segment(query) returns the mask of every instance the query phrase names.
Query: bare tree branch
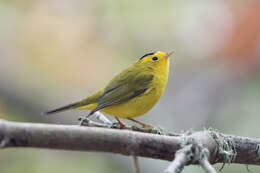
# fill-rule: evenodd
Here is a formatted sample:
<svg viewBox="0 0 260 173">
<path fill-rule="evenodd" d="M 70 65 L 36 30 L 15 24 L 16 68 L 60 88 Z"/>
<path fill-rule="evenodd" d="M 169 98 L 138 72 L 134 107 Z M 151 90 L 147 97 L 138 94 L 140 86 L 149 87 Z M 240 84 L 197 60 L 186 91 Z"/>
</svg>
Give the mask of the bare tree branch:
<svg viewBox="0 0 260 173">
<path fill-rule="evenodd" d="M 194 140 L 199 141 L 201 145 L 209 151 L 209 161 L 211 164 L 218 163 L 235 163 L 260 165 L 260 155 L 259 153 L 260 139 L 249 138 L 222 134 L 214 131 L 202 131 L 193 133 L 189 135 L 177 136 L 172 136 L 151 134 L 136 132 L 128 130 L 122 130 L 102 128 L 92 127 L 85 127 L 66 125 L 56 125 L 27 123 L 19 123 L 1 120 L 0 121 L 0 142 L 1 148 L 16 147 L 29 147 L 55 149 L 87 151 L 95 151 L 102 152 L 119 153 L 125 155 L 132 155 L 152 158 L 172 161 L 174 159 L 175 153 L 186 145 L 189 140 Z M 205 165 L 208 163 L 202 163 Z"/>
<path fill-rule="evenodd" d="M 183 170 L 184 166 L 188 164 L 192 159 L 193 155 L 192 150 L 192 144 L 191 144 L 189 145 L 188 145 L 181 149 L 177 151 L 175 155 L 175 159 L 173 161 L 165 171 L 165 173 L 179 173 Z"/>
<path fill-rule="evenodd" d="M 203 147 L 200 141 L 197 140 L 193 138 L 190 139 L 185 141 L 186 142 L 186 146 L 176 152 L 175 157 L 175 158 L 168 168 L 166 169 L 165 173 L 179 173 L 183 170 L 184 166 L 191 164 L 199 163 L 206 173 L 217 173 L 211 164 L 209 163 L 208 158 L 209 153 L 207 148 Z"/>
<path fill-rule="evenodd" d="M 200 160 L 200 164 L 203 169 L 208 173 L 217 173 L 215 169 L 213 167 L 209 162 L 208 159 L 204 158 L 205 159 Z"/>
<path fill-rule="evenodd" d="M 133 156 L 134 166 L 134 172 L 136 173 L 140 173 L 140 169 L 137 156 Z"/>
</svg>

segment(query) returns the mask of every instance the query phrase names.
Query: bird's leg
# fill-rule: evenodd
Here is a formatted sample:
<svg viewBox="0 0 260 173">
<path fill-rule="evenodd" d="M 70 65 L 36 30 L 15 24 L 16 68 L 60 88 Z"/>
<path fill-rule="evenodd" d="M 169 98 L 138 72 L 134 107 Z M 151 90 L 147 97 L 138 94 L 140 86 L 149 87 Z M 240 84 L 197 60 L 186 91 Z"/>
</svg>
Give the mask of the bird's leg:
<svg viewBox="0 0 260 173">
<path fill-rule="evenodd" d="M 139 124 L 142 125 L 143 128 L 154 128 L 152 125 L 146 124 L 136 120 L 132 118 L 127 118 L 127 119 Z"/>
<path fill-rule="evenodd" d="M 115 118 L 118 122 L 120 126 L 120 129 L 123 129 L 126 125 L 122 122 L 120 121 L 118 117 L 115 117 Z"/>
</svg>

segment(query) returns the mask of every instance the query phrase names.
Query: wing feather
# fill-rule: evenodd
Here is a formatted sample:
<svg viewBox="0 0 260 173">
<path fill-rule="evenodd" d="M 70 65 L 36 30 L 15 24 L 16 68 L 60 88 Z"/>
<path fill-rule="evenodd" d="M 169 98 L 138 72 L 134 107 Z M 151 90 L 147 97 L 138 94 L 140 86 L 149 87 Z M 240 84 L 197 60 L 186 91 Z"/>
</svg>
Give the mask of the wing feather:
<svg viewBox="0 0 260 173">
<path fill-rule="evenodd" d="M 123 72 L 114 78 L 107 86 L 104 93 L 100 98 L 98 105 L 95 109 L 90 112 L 89 116 L 95 113 L 95 112 L 110 106 L 122 103 L 127 101 L 144 93 L 145 93 L 146 90 L 150 88 L 153 79 L 153 75 L 149 72 L 145 72 L 139 73 L 138 72 L 132 73 L 134 72 L 129 70 Z"/>
</svg>

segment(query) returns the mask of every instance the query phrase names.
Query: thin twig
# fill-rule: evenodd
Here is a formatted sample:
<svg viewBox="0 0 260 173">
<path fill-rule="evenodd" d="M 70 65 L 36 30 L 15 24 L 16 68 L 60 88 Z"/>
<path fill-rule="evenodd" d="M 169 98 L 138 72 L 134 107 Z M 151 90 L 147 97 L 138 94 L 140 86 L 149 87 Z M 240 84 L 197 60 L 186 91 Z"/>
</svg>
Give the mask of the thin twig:
<svg viewBox="0 0 260 173">
<path fill-rule="evenodd" d="M 199 163 L 202 167 L 207 173 L 217 173 L 213 167 L 209 162 L 208 159 L 208 155 L 210 154 L 207 148 L 203 147 L 202 142 L 193 138 L 189 138 L 191 139 L 186 140 L 186 146 L 176 152 L 175 157 L 175 158 L 168 168 L 166 169 L 165 173 L 180 173 L 186 165 L 195 163 Z"/>
<path fill-rule="evenodd" d="M 209 162 L 207 158 L 202 158 L 204 159 L 201 159 L 199 163 L 200 163 L 201 167 L 208 173 L 217 173 L 215 169 L 213 167 Z"/>
<path fill-rule="evenodd" d="M 193 156 L 193 154 L 191 150 L 192 150 L 192 144 L 188 145 L 181 149 L 177 151 L 175 155 L 175 159 L 173 161 L 168 167 L 165 171 L 165 173 L 180 173 L 183 169 L 186 164 L 191 161 L 191 160 Z"/>
<path fill-rule="evenodd" d="M 140 169 L 138 161 L 138 157 L 136 156 L 132 156 L 133 158 L 134 169 L 135 173 L 140 173 Z"/>
<path fill-rule="evenodd" d="M 9 141 L 9 138 L 5 136 L 0 143 L 0 149 L 3 148 L 5 148 Z"/>
<path fill-rule="evenodd" d="M 98 111 L 94 113 L 95 117 L 102 122 L 107 125 L 111 127 L 113 124 L 106 116 L 101 113 L 101 112 Z"/>
<path fill-rule="evenodd" d="M 94 121 L 91 120 L 86 118 L 82 118 L 78 119 L 82 122 L 81 123 L 79 126 L 83 126 L 94 127 L 100 127 L 107 128 L 111 128 L 111 125 L 107 124 Z"/>
</svg>

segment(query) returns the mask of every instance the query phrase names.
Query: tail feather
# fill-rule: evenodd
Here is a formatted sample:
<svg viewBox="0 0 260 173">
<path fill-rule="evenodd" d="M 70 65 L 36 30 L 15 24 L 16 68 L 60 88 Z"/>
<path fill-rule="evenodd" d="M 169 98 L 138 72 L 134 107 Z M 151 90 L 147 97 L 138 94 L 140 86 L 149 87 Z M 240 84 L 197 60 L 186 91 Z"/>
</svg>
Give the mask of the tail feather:
<svg viewBox="0 0 260 173">
<path fill-rule="evenodd" d="M 100 90 L 100 91 L 78 102 L 67 105 L 53 110 L 48 111 L 44 113 L 43 114 L 47 115 L 56 113 L 72 109 L 80 108 L 80 107 L 89 105 L 93 103 L 98 103 L 101 96 L 103 95 L 104 91 L 105 90 Z"/>
<path fill-rule="evenodd" d="M 44 115 L 48 115 L 52 114 L 57 113 L 68 110 L 78 107 L 78 103 L 72 103 L 74 104 L 70 104 L 56 109 L 45 112 L 44 111 Z"/>
</svg>

